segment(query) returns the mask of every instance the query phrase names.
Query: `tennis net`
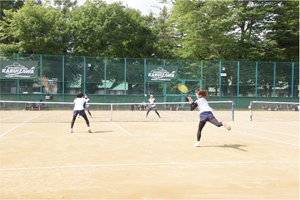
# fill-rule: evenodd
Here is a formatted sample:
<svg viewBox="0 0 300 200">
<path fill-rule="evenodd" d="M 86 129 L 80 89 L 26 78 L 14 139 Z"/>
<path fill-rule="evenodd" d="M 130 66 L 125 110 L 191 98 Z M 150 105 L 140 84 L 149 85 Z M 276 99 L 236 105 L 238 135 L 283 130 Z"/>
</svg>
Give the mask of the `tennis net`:
<svg viewBox="0 0 300 200">
<path fill-rule="evenodd" d="M 278 102 L 258 101 L 251 101 L 249 106 L 250 110 L 250 120 L 274 120 L 283 121 L 281 120 L 288 121 L 299 121 L 299 103 L 295 102 Z"/>
<path fill-rule="evenodd" d="M 146 115 L 149 103 L 144 102 L 140 103 L 89 103 L 89 110 L 93 118 L 97 118 L 106 121 L 145 121 L 199 121 L 199 112 L 198 108 L 191 112 L 189 102 L 174 102 L 156 103 L 156 108 L 161 117 L 161 118 L 158 117 L 153 108 L 149 113 L 148 117 L 146 119 Z M 1 112 L 10 111 L 38 111 L 60 113 L 59 115 L 63 115 L 63 113 L 68 113 L 67 116 L 72 115 L 72 111 L 74 106 L 74 102 L 50 102 L 28 101 L 0 101 Z M 212 101 L 208 104 L 214 109 L 214 114 L 219 121 L 234 121 L 234 101 Z M 66 118 L 65 121 L 69 122 L 70 118 Z M 54 119 L 48 119 L 55 123 Z M 88 112 L 85 113 L 89 116 Z"/>
</svg>

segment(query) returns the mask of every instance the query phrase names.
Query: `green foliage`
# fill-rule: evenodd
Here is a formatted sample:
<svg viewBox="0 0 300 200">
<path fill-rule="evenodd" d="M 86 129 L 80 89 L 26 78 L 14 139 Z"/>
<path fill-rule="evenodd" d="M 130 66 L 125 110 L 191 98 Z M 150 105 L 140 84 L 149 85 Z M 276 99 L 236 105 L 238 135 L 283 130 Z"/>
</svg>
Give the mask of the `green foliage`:
<svg viewBox="0 0 300 200">
<path fill-rule="evenodd" d="M 172 3 L 172 9 L 162 8 L 157 18 L 153 13 L 145 16 L 139 11 L 124 6 L 121 2 L 109 4 L 102 0 L 89 0 L 82 6 L 77 6 L 77 0 L 54 0 L 53 4 L 50 0 L 29 0 L 25 2 L 21 0 L 1 1 L 0 47 L 2 52 L 16 52 L 32 54 L 62 54 L 107 57 L 115 57 L 179 59 L 208 60 L 237 60 L 260 61 L 299 61 L 299 1 L 255 1 L 233 0 L 218 1 L 190 0 L 160 0 L 161 3 Z"/>
<path fill-rule="evenodd" d="M 149 27 L 147 25 L 149 19 L 142 17 L 140 12 L 130 8 L 126 8 L 120 3 L 107 4 L 102 1 L 87 1 L 85 5 L 74 9 L 72 13 L 71 27 L 72 43 L 74 51 L 71 54 L 79 55 L 119 57 L 151 57 L 155 51 L 154 44 L 156 41 L 156 37 Z"/>
<path fill-rule="evenodd" d="M 33 54 L 60 54 L 66 50 L 68 46 L 68 40 L 66 40 L 68 32 L 68 27 L 66 23 L 66 20 L 58 10 L 52 7 L 46 7 L 36 4 L 31 1 L 26 1 L 23 7 L 16 12 L 14 12 L 11 10 L 5 10 L 6 18 L 5 16 L 2 24 L 1 22 L 1 40 L 7 39 L 11 42 L 7 44 L 1 44 L 0 48 L 7 52 L 11 50 L 15 52 Z"/>
<path fill-rule="evenodd" d="M 268 45 L 270 50 L 271 49 L 274 51 L 266 52 L 266 57 L 270 60 L 275 60 L 273 59 L 284 61 L 294 61 L 299 62 L 299 1 L 282 1 L 275 7 L 273 11 L 274 15 L 274 20 L 277 23 L 271 23 L 267 28 L 271 31 L 267 33 L 266 38 L 270 41 Z"/>
</svg>

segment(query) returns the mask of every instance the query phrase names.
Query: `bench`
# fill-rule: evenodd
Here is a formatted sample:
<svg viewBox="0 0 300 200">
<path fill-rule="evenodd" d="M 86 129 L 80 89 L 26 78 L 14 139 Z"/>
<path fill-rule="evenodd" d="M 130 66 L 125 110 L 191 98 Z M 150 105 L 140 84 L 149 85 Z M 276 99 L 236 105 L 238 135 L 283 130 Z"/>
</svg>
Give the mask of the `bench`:
<svg viewBox="0 0 300 200">
<path fill-rule="evenodd" d="M 47 106 L 45 103 L 33 103 L 27 102 L 29 103 L 25 103 L 24 106 L 24 110 L 35 110 L 33 109 L 44 110 L 42 109 L 46 110 Z"/>
</svg>

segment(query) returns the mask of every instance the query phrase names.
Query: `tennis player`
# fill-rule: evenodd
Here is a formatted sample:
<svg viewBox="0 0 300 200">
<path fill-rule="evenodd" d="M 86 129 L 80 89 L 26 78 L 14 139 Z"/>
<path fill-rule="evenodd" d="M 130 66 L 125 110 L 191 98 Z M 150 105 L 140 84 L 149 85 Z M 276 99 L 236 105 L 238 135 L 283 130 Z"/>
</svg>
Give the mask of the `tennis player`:
<svg viewBox="0 0 300 200">
<path fill-rule="evenodd" d="M 146 117 L 146 119 L 148 115 L 151 110 L 154 109 L 156 114 L 157 114 L 160 119 L 161 117 L 157 111 L 157 110 L 155 102 L 155 97 L 154 99 L 153 95 L 150 95 L 149 103 L 150 103 L 149 107 L 147 108 L 147 112 Z"/>
<path fill-rule="evenodd" d="M 85 107 L 85 111 L 86 109 L 89 114 L 91 118 L 92 116 L 89 109 L 89 105 L 90 99 L 88 98 L 88 94 L 85 94 L 85 99 L 84 99 L 86 103 Z"/>
<path fill-rule="evenodd" d="M 70 132 L 71 133 L 73 132 L 73 128 L 76 118 L 78 114 L 82 116 L 85 120 L 88 127 L 88 132 L 91 133 L 91 131 L 89 121 L 85 113 L 85 111 L 86 101 L 82 98 L 83 96 L 82 92 L 78 92 L 77 94 L 77 98 L 74 101 L 73 118 L 71 123 L 71 127 Z"/>
<path fill-rule="evenodd" d="M 208 99 L 208 94 L 206 90 L 199 90 L 201 91 L 197 91 L 196 94 L 197 99 L 195 102 L 190 98 L 192 97 L 188 97 L 189 102 L 190 100 L 190 105 L 191 111 L 198 107 L 198 108 L 200 111 L 200 121 L 198 127 L 197 137 L 197 141 L 194 145 L 195 147 L 199 147 L 200 146 L 200 142 L 201 134 L 203 128 L 208 121 L 216 126 L 220 127 L 223 126 L 229 131 L 231 130 L 231 128 L 228 124 L 220 122 L 215 118 L 212 112 L 213 110 L 209 105 L 206 99 L 207 97 Z"/>
</svg>

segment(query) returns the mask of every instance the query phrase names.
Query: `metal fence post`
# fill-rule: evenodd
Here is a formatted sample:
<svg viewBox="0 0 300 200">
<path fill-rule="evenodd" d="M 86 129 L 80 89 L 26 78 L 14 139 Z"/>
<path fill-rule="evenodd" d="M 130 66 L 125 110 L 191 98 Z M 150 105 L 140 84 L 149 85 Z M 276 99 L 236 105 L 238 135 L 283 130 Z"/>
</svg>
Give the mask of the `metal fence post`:
<svg viewBox="0 0 300 200">
<path fill-rule="evenodd" d="M 83 82 L 84 86 L 84 90 L 83 94 L 86 94 L 86 58 L 84 55 L 84 76 L 83 74 L 84 78 L 84 84 Z"/>
<path fill-rule="evenodd" d="M 255 83 L 255 98 L 257 101 L 257 90 L 258 76 L 258 62 L 256 62 L 256 70 Z"/>
<path fill-rule="evenodd" d="M 64 54 L 62 57 L 62 100 L 64 103 L 65 99 L 65 90 L 63 89 L 65 89 L 64 74 Z"/>
<path fill-rule="evenodd" d="M 107 64 L 106 57 L 105 57 L 104 72 L 104 79 L 105 77 L 104 86 L 104 103 L 106 103 L 106 97 L 107 93 L 106 88 L 106 71 L 107 65 L 106 67 Z"/>
<path fill-rule="evenodd" d="M 274 74 L 273 87 L 273 101 L 275 102 L 276 101 L 275 97 L 275 93 L 276 81 L 276 62 L 274 62 Z"/>
<path fill-rule="evenodd" d="M 200 85 L 200 89 L 202 89 L 203 85 L 203 60 L 201 60 L 201 76 Z"/>
<path fill-rule="evenodd" d="M 17 82 L 17 89 L 16 87 L 17 91 L 17 101 L 21 100 L 20 99 L 20 81 L 18 77 Z M 17 53 L 17 59 L 19 62 L 19 53 Z"/>
<path fill-rule="evenodd" d="M 219 63 L 219 102 L 221 99 L 221 93 L 222 95 L 221 90 L 221 68 L 222 64 L 220 60 Z"/>
<path fill-rule="evenodd" d="M 40 55 L 40 99 L 42 99 L 43 88 L 42 75 L 42 55 Z"/>
<path fill-rule="evenodd" d="M 125 85 L 124 83 L 124 103 L 126 103 L 126 94 L 127 96 L 126 89 L 126 84 L 127 86 L 126 79 L 126 69 L 127 61 L 125 57 L 125 68 L 124 66 L 125 70 L 124 81 Z"/>
<path fill-rule="evenodd" d="M 292 64 L 292 72 L 291 87 L 291 96 L 292 96 L 291 100 L 293 103 L 294 91 L 294 61 Z"/>
<path fill-rule="evenodd" d="M 167 94 L 166 87 L 167 89 L 167 84 L 168 83 L 164 82 L 163 89 L 164 101 L 165 103 L 167 98 Z M 166 63 L 165 60 L 164 58 L 164 60 L 164 67 Z"/>
<path fill-rule="evenodd" d="M 238 61 L 238 65 L 237 78 L 237 108 L 239 108 L 239 91 L 240 93 L 239 88 L 240 74 L 240 61 Z"/>
<path fill-rule="evenodd" d="M 146 72 L 146 59 L 144 59 L 144 103 L 146 100 L 146 96 L 145 95 L 147 94 L 146 87 L 146 75 L 147 77 Z"/>
</svg>

